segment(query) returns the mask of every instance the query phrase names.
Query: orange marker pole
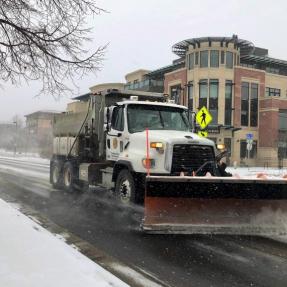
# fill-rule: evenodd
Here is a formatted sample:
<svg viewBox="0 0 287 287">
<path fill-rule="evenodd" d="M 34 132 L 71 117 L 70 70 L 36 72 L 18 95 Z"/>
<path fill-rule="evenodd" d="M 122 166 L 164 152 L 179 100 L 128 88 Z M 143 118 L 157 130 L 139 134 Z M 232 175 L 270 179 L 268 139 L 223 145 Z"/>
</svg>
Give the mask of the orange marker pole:
<svg viewBox="0 0 287 287">
<path fill-rule="evenodd" d="M 148 128 L 146 128 L 146 166 L 147 174 L 149 177 L 150 173 L 150 163 L 149 148 L 149 135 Z"/>
</svg>

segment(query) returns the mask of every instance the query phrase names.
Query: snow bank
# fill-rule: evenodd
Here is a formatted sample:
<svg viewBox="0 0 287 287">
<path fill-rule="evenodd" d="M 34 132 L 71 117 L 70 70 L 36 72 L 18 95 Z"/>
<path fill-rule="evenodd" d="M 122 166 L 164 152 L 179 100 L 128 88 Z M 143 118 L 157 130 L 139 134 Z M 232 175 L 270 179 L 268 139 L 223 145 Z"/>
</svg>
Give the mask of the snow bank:
<svg viewBox="0 0 287 287">
<path fill-rule="evenodd" d="M 14 152 L 10 151 L 5 151 L 7 150 L 0 149 L 0 156 L 6 158 L 10 159 L 14 159 L 26 161 L 38 163 L 42 163 L 47 164 L 49 163 L 49 159 L 45 159 L 40 157 L 38 154 L 34 153 L 18 153 L 14 154 Z"/>
<path fill-rule="evenodd" d="M 66 287 L 96 287 L 111 286 L 126 287 L 128 286 L 116 277 L 55 236 L 2 200 L 0 200 L 0 226 L 1 230 L 0 237 L 0 286 L 11 287 L 39 287 L 57 286 Z"/>
<path fill-rule="evenodd" d="M 239 177 L 256 178 L 259 176 L 257 175 L 266 175 L 268 179 L 269 178 L 275 178 L 282 179 L 283 176 L 287 174 L 287 170 L 286 168 L 284 169 L 270 168 L 266 169 L 262 167 L 249 167 L 251 168 L 245 167 L 234 168 L 232 167 L 228 167 L 227 166 L 226 171 L 231 173 L 235 176 L 238 175 Z"/>
</svg>

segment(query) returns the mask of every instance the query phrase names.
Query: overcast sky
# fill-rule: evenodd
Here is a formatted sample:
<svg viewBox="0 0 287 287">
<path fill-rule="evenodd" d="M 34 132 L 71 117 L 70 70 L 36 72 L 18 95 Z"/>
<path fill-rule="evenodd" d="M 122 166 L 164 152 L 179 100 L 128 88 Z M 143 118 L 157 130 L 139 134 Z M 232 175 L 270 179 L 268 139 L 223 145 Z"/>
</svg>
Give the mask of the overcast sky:
<svg viewBox="0 0 287 287">
<path fill-rule="evenodd" d="M 287 42 L 286 35 L 287 19 L 286 15 L 287 7 L 287 1 L 281 0 L 272 1 L 260 0 L 223 0 L 219 1 L 211 0 L 120 0 L 97 0 L 99 7 L 106 9 L 110 13 L 104 13 L 90 20 L 89 24 L 94 27 L 94 46 L 103 45 L 109 43 L 102 69 L 96 76 L 92 74 L 81 80 L 76 81 L 80 89 L 74 93 L 82 94 L 88 92 L 91 86 L 105 82 L 124 82 L 124 75 L 139 68 L 154 69 L 170 64 L 176 57 L 171 51 L 171 46 L 177 42 L 188 38 L 208 36 L 231 36 L 236 33 L 239 38 L 249 40 L 257 46 L 269 49 L 269 56 L 287 60 Z M 15 114 L 22 116 L 37 110 L 45 109 L 64 110 L 69 99 L 63 98 L 57 101 L 51 97 L 34 97 L 39 89 L 40 85 L 36 83 L 16 87 L 9 84 L 1 83 L 3 89 L 0 89 L 0 121 L 9 122 Z"/>
</svg>

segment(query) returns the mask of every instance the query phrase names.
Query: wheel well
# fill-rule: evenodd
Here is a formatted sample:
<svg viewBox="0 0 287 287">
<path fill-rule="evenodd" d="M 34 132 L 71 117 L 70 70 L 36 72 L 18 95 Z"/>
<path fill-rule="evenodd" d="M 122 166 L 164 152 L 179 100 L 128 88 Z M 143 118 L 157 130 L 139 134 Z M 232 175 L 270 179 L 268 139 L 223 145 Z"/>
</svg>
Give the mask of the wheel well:
<svg viewBox="0 0 287 287">
<path fill-rule="evenodd" d="M 114 165 L 113 172 L 112 181 L 115 182 L 117 178 L 117 177 L 121 170 L 126 169 L 130 171 L 132 173 L 133 173 L 133 169 L 130 163 L 128 162 L 121 161 L 123 162 L 118 162 Z"/>
</svg>

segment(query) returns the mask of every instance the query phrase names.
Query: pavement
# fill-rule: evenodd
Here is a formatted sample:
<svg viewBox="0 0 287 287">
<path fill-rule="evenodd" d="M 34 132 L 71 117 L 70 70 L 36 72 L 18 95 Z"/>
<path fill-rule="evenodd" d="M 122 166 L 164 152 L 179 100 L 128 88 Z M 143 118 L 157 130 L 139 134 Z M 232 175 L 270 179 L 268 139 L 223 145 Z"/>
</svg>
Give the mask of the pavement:
<svg viewBox="0 0 287 287">
<path fill-rule="evenodd" d="M 160 286 L 260 286 L 287 286 L 287 250 L 285 242 L 269 238 L 244 236 L 164 235 L 148 235 L 141 232 L 139 228 L 143 215 L 143 209 L 138 206 L 133 206 L 128 209 L 124 208 L 115 202 L 111 194 L 99 189 L 90 190 L 90 192 L 70 194 L 52 189 L 48 181 L 48 163 L 26 161 L 26 159 L 0 158 L 0 197 L 19 205 L 28 207 L 82 240 L 119 263 L 114 266 L 108 266 L 119 278 L 124 279 L 124 274 L 129 275 L 123 280 L 131 286 L 150 286 L 154 284 Z M 128 277 L 141 278 L 132 282 Z M 92 259 L 101 263 L 100 256 Z M 89 251 L 85 250 L 88 256 Z M 147 277 L 150 281 L 145 281 Z"/>
</svg>

